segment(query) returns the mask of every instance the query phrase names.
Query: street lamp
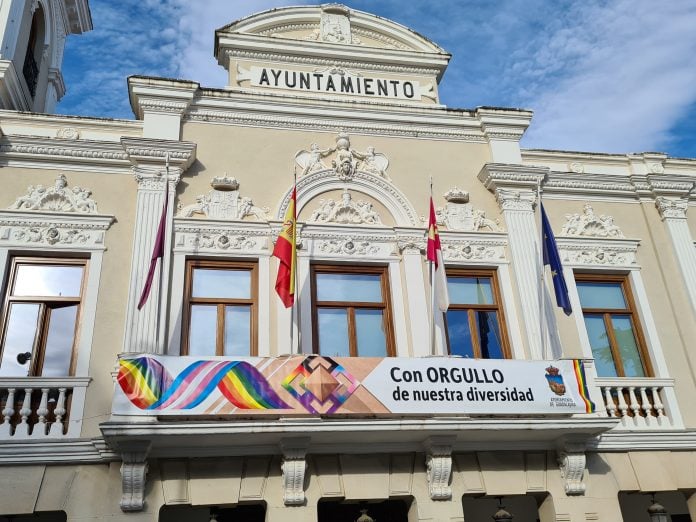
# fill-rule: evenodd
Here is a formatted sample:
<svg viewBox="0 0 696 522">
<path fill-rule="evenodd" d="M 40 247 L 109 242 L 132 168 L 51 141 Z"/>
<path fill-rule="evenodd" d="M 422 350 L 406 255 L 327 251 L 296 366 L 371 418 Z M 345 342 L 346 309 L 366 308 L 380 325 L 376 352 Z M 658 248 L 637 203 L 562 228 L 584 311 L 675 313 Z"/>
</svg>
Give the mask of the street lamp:
<svg viewBox="0 0 696 522">
<path fill-rule="evenodd" d="M 654 495 L 652 495 L 652 503 L 647 510 L 649 514 L 651 522 L 669 522 L 669 516 L 666 510 L 662 505 L 655 501 Z"/>
</svg>

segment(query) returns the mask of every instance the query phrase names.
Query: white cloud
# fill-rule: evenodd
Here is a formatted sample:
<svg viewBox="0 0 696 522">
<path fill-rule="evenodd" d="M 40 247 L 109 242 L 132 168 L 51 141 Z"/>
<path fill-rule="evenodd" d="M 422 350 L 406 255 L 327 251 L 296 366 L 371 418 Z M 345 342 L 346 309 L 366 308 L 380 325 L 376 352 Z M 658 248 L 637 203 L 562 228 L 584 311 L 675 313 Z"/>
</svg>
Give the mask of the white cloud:
<svg viewBox="0 0 696 522">
<path fill-rule="evenodd" d="M 521 57 L 513 67 L 510 81 L 520 81 L 518 95 L 522 104 L 535 109 L 535 118 L 524 141 L 525 146 L 577 150 L 622 152 L 664 149 L 670 142 L 670 130 L 696 99 L 696 4 L 687 0 L 657 3 L 649 0 L 622 0 L 613 3 L 596 2 L 579 4 L 568 12 L 548 36 L 542 36 L 535 41 L 536 50 L 525 59 Z"/>
</svg>

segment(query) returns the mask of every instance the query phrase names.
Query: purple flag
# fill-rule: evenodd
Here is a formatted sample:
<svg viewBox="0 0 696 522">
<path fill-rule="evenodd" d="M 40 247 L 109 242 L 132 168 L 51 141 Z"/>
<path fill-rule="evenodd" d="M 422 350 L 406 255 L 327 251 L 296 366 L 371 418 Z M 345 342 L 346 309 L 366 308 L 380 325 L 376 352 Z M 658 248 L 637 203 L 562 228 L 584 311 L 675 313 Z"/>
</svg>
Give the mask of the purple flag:
<svg viewBox="0 0 696 522">
<path fill-rule="evenodd" d="M 165 248 L 165 237 L 167 221 L 168 199 L 168 175 L 165 184 L 165 196 L 163 208 L 151 257 L 150 265 L 147 276 L 137 307 L 139 311 L 146 303 L 150 293 L 158 260 L 163 259 Z"/>
</svg>

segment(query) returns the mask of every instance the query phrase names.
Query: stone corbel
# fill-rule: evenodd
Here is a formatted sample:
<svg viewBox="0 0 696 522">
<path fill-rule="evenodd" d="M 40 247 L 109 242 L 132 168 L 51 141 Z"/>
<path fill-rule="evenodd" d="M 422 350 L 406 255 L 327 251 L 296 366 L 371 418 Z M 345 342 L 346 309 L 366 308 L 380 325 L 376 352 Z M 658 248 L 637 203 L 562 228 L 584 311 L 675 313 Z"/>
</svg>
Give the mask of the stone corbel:
<svg viewBox="0 0 696 522">
<path fill-rule="evenodd" d="M 284 439 L 281 443 L 282 458 L 281 467 L 283 486 L 283 501 L 286 506 L 293 506 L 304 505 L 305 501 L 304 487 L 307 464 L 305 459 L 310 440 L 307 436 L 306 438 L 298 438 Z"/>
<path fill-rule="evenodd" d="M 564 479 L 565 493 L 570 496 L 584 495 L 586 488 L 583 478 L 586 464 L 585 446 L 585 442 L 565 442 L 558 450 L 558 461 L 562 478 Z"/>
<path fill-rule="evenodd" d="M 451 483 L 452 461 L 452 446 L 454 442 L 454 437 L 431 437 L 425 442 L 426 456 L 427 477 L 429 488 L 429 493 L 432 500 L 450 500 L 452 497 Z"/>
<path fill-rule="evenodd" d="M 141 511 L 145 505 L 144 494 L 146 481 L 146 477 L 148 469 L 147 458 L 151 445 L 151 441 L 133 441 L 121 447 L 121 453 L 122 463 L 121 467 L 122 487 L 122 495 L 120 503 L 121 510 L 125 512 Z"/>
</svg>

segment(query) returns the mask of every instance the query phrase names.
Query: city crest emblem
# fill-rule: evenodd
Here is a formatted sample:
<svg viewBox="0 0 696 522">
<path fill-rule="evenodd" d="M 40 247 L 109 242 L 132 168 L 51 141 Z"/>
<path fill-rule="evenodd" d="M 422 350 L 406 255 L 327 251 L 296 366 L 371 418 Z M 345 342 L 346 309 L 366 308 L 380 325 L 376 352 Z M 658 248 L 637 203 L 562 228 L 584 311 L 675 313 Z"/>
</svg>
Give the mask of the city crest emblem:
<svg viewBox="0 0 696 522">
<path fill-rule="evenodd" d="M 564 383 L 563 377 L 560 373 L 559 369 L 553 366 L 550 366 L 545 369 L 546 371 L 545 377 L 548 383 L 550 389 L 557 395 L 561 396 L 565 395 L 566 391 L 566 387 Z"/>
</svg>

